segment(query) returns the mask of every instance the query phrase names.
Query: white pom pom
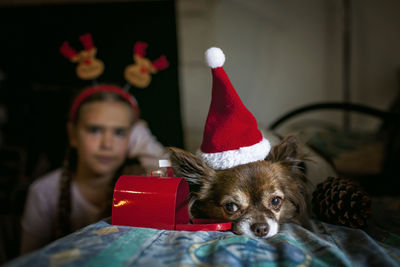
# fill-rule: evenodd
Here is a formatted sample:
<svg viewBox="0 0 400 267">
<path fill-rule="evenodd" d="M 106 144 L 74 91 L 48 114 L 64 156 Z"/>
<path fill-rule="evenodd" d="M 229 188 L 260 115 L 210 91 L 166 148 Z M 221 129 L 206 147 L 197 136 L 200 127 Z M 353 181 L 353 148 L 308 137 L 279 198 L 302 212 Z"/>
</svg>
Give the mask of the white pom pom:
<svg viewBox="0 0 400 267">
<path fill-rule="evenodd" d="M 220 48 L 214 47 L 210 47 L 212 48 L 207 49 L 205 53 L 205 59 L 207 63 L 208 66 L 214 69 L 214 68 L 221 67 L 224 65 L 225 60 L 225 56 L 223 52 Z"/>
</svg>

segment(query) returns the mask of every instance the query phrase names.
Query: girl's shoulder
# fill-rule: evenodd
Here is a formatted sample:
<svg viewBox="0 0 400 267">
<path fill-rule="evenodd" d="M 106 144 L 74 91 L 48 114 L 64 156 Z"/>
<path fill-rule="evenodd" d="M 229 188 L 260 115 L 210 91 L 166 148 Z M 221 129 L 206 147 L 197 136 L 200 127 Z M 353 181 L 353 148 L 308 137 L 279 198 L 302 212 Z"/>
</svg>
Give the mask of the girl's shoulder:
<svg viewBox="0 0 400 267">
<path fill-rule="evenodd" d="M 47 191 L 54 191 L 54 189 L 58 188 L 58 186 L 60 182 L 62 171 L 61 169 L 57 169 L 48 173 L 37 179 L 31 184 L 30 189 L 30 190 L 35 191 L 42 191 L 40 192 Z"/>
<path fill-rule="evenodd" d="M 148 123 L 144 120 L 140 119 L 134 123 L 133 128 L 132 127 L 133 132 L 140 131 L 150 131 L 149 126 L 148 128 Z"/>
<path fill-rule="evenodd" d="M 43 212 L 47 212 L 49 216 L 53 216 L 57 206 L 57 201 L 59 197 L 60 188 L 59 183 L 60 185 L 61 173 L 62 173 L 61 169 L 57 169 L 48 173 L 41 177 L 36 179 L 30 186 L 28 191 L 26 208 L 25 209 L 31 212 L 33 211 L 37 212 L 38 208 Z"/>
</svg>

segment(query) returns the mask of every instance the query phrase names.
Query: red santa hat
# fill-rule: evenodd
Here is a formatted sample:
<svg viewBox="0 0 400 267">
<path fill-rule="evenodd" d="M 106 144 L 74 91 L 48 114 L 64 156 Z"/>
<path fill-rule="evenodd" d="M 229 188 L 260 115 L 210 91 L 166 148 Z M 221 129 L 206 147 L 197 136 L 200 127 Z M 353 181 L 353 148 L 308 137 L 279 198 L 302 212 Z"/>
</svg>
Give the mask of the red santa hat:
<svg viewBox="0 0 400 267">
<path fill-rule="evenodd" d="M 257 126 L 257 121 L 248 109 L 244 105 L 235 90 L 223 68 L 225 56 L 220 48 L 212 47 L 205 52 L 205 58 L 208 65 L 212 70 L 213 81 L 212 86 L 212 98 L 208 115 L 205 126 L 202 145 L 197 154 L 205 161 L 207 165 L 216 170 L 221 170 L 231 168 L 240 165 L 265 159 L 269 152 L 271 147 L 269 141 L 263 137 Z"/>
</svg>

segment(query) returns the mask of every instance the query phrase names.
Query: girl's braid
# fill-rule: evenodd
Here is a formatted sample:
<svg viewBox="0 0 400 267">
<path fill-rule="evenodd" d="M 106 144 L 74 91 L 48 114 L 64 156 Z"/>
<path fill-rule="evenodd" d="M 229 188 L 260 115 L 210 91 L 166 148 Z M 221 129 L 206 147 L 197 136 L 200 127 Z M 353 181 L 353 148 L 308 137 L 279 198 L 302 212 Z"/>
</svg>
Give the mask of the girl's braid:
<svg viewBox="0 0 400 267">
<path fill-rule="evenodd" d="M 124 163 L 121 168 L 115 173 L 113 177 L 110 181 L 109 187 L 106 193 L 105 203 L 104 204 L 102 214 L 101 212 L 99 220 L 100 219 L 106 218 L 110 216 L 111 216 L 112 211 L 113 195 L 115 185 L 119 177 L 122 175 L 123 171 L 122 172 L 123 169 Z"/>
<path fill-rule="evenodd" d="M 70 168 L 70 160 L 68 156 L 69 153 L 67 151 L 67 156 L 63 163 L 62 172 L 60 183 L 60 192 L 58 204 L 58 216 L 56 225 L 56 229 L 55 238 L 59 238 L 68 234 L 71 232 L 71 222 L 70 218 L 71 210 L 71 183 L 72 179 L 71 174 L 72 172 Z"/>
</svg>

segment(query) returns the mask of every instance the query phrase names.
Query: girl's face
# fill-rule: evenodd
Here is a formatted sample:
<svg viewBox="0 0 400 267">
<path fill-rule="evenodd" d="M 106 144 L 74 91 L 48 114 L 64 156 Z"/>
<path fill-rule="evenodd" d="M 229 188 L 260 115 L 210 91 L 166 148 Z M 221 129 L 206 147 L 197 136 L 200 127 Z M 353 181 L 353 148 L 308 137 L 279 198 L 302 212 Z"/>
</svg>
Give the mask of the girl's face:
<svg viewBox="0 0 400 267">
<path fill-rule="evenodd" d="M 114 101 L 104 102 L 98 101 L 85 104 L 81 107 L 78 120 L 76 124 L 69 123 L 68 129 L 71 147 L 75 148 L 77 152 L 77 172 L 81 171 L 85 174 L 89 174 L 98 176 L 111 175 L 122 165 L 126 158 L 133 117 L 132 110 L 128 105 L 121 102 Z"/>
</svg>

